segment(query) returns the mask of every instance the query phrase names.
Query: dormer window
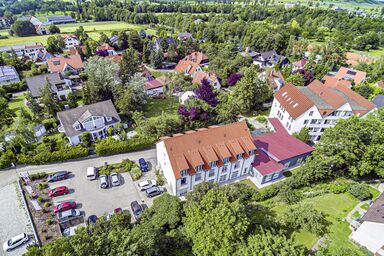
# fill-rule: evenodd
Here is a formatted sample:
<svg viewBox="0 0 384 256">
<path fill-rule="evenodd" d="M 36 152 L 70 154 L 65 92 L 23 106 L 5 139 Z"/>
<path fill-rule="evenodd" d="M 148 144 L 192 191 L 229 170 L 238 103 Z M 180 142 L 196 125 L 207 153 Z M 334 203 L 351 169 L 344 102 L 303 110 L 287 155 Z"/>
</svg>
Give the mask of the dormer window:
<svg viewBox="0 0 384 256">
<path fill-rule="evenodd" d="M 237 160 L 241 160 L 242 158 L 242 154 L 237 154 L 236 158 Z"/>
<path fill-rule="evenodd" d="M 202 165 L 197 166 L 196 169 L 195 167 L 196 171 L 201 171 L 202 169 Z"/>
<path fill-rule="evenodd" d="M 112 117 L 108 116 L 106 118 L 107 123 L 108 122 L 112 121 Z"/>
<path fill-rule="evenodd" d="M 210 163 L 210 167 L 213 168 L 217 166 L 216 161 Z"/>
<path fill-rule="evenodd" d="M 248 152 L 250 156 L 254 155 L 255 151 L 254 153 L 254 150 L 252 150 Z"/>
<path fill-rule="evenodd" d="M 230 163 L 229 162 L 229 158 L 227 157 L 228 158 L 224 158 L 224 164 Z"/>
<path fill-rule="evenodd" d="M 188 172 L 188 170 L 183 170 L 180 172 L 181 176 L 185 177 L 183 176 L 187 176 Z"/>
<path fill-rule="evenodd" d="M 74 128 L 76 129 L 74 130 L 81 130 L 81 129 L 80 125 L 76 125 Z"/>
</svg>

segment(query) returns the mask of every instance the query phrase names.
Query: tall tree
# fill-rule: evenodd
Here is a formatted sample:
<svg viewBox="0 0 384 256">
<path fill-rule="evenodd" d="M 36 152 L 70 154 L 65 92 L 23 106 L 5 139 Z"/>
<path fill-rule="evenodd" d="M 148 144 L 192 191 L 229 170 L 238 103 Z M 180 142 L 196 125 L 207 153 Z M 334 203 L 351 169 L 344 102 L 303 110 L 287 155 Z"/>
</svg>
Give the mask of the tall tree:
<svg viewBox="0 0 384 256">
<path fill-rule="evenodd" d="M 41 92 L 41 102 L 44 106 L 43 108 L 45 113 L 51 117 L 55 117 L 57 112 L 60 110 L 60 106 L 57 100 L 53 95 L 51 88 L 51 85 L 47 79 L 46 83 Z"/>
<path fill-rule="evenodd" d="M 124 51 L 121 62 L 120 63 L 120 77 L 122 81 L 123 84 L 127 84 L 134 74 L 140 71 L 140 61 L 139 56 L 137 51 L 132 48 L 128 48 L 128 49 Z"/>
<path fill-rule="evenodd" d="M 15 23 L 11 25 L 10 31 L 11 35 L 15 35 L 21 37 L 34 35 L 36 34 L 36 30 L 34 25 L 29 21 L 16 20 Z"/>
<path fill-rule="evenodd" d="M 0 97 L 0 110 L 1 108 L 0 115 L 0 127 L 2 128 L 11 124 L 12 124 L 14 115 L 13 111 L 9 108 L 8 100 L 3 97 Z"/>
<path fill-rule="evenodd" d="M 201 82 L 201 85 L 194 91 L 198 99 L 204 100 L 206 102 L 211 106 L 214 107 L 216 106 L 218 102 L 217 99 L 217 93 L 213 92 L 213 88 L 210 84 L 210 83 L 207 79 L 203 78 Z"/>
</svg>

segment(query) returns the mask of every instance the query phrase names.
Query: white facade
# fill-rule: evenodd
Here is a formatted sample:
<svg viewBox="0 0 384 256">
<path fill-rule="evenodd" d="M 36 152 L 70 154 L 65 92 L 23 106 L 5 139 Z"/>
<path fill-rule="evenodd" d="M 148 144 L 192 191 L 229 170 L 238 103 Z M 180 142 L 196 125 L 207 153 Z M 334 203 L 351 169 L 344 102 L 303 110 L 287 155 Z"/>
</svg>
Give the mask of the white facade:
<svg viewBox="0 0 384 256">
<path fill-rule="evenodd" d="M 179 102 L 180 104 L 184 104 L 191 98 L 196 97 L 196 94 L 192 91 L 187 91 L 183 93 L 179 96 Z"/>
<path fill-rule="evenodd" d="M 170 193 L 177 196 L 184 196 L 188 192 L 192 191 L 195 186 L 203 182 L 217 183 L 221 184 L 230 182 L 244 175 L 249 174 L 255 157 L 254 153 L 247 159 L 242 158 L 232 163 L 227 158 L 223 166 L 219 167 L 214 163 L 211 164 L 211 170 L 200 170 L 191 176 L 186 172 L 182 174 L 182 178 L 178 179 L 175 178 L 174 170 L 172 168 L 166 148 L 163 141 L 156 144 L 157 154 L 157 164 L 164 176 L 171 190 Z"/>
<path fill-rule="evenodd" d="M 75 38 L 70 36 L 66 37 L 64 37 L 65 47 L 67 49 L 68 49 L 75 46 L 79 45 L 79 41 Z"/>
<path fill-rule="evenodd" d="M 346 119 L 355 114 L 354 113 L 349 103 L 347 103 L 335 110 L 330 114 L 324 117 L 321 114 L 316 106 L 313 106 L 298 117 L 294 118 L 288 113 L 276 98 L 273 101 L 273 102 L 269 117 L 272 118 L 278 118 L 282 124 L 289 134 L 292 134 L 300 131 L 304 126 L 309 128 L 310 141 L 317 142 L 320 138 L 324 131 L 326 129 L 335 125 L 337 120 L 342 119 Z M 370 113 L 374 110 L 372 110 L 366 114 Z"/>
<path fill-rule="evenodd" d="M 163 93 L 163 87 L 157 87 L 159 88 L 155 88 L 146 90 L 146 92 L 149 97 L 158 96 Z"/>
</svg>

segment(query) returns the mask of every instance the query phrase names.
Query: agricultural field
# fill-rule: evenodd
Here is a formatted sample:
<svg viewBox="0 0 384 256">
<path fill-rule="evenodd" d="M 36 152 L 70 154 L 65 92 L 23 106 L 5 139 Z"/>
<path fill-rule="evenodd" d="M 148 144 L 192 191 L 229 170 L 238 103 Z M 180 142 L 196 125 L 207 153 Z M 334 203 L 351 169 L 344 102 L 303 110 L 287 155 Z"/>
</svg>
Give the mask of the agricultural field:
<svg viewBox="0 0 384 256">
<path fill-rule="evenodd" d="M 132 24 L 121 22 L 86 22 L 82 23 L 77 23 L 57 25 L 60 29 L 62 34 L 73 33 L 79 26 L 83 26 L 85 30 L 92 39 L 98 40 L 101 32 L 103 32 L 108 35 L 110 35 L 112 31 L 137 30 L 144 29 L 148 33 L 154 34 L 157 32 L 153 29 L 150 29 L 149 26 Z M 0 35 L 9 37 L 5 39 L 0 39 L 0 46 L 3 46 L 19 44 L 25 44 L 29 43 L 40 42 L 46 45 L 47 39 L 50 35 L 40 35 L 25 37 L 12 37 L 8 35 L 8 30 L 0 30 Z"/>
</svg>

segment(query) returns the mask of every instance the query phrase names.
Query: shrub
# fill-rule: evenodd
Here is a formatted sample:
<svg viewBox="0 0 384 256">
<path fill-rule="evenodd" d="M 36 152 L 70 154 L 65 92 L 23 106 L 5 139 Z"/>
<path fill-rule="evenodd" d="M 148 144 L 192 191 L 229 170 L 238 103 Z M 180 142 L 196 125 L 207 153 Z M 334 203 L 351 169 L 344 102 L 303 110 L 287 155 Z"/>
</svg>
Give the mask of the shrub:
<svg viewBox="0 0 384 256">
<path fill-rule="evenodd" d="M 51 207 L 50 206 L 50 204 L 51 203 L 48 202 L 44 203 L 44 207 L 47 208 Z"/>
<path fill-rule="evenodd" d="M 164 185 L 164 180 L 162 176 L 163 175 L 161 175 L 159 170 L 157 170 L 156 173 L 156 179 L 157 185 L 161 186 Z"/>
<path fill-rule="evenodd" d="M 2 169 L 7 168 L 11 166 L 13 161 L 15 157 L 15 156 L 12 151 L 9 150 L 4 153 L 3 152 L 0 156 L 0 169 Z"/>
<path fill-rule="evenodd" d="M 48 174 L 44 172 L 40 172 L 38 173 L 29 175 L 29 176 L 32 181 L 40 179 L 43 179 L 47 177 L 48 175 Z M 36 185 L 39 186 L 39 185 L 40 184 Z M 40 190 L 39 187 L 38 189 Z"/>
<path fill-rule="evenodd" d="M 38 183 L 37 185 L 37 189 L 40 190 L 42 190 L 48 187 L 47 183 Z"/>
<path fill-rule="evenodd" d="M 67 160 L 79 158 L 83 157 L 88 156 L 88 149 L 80 145 L 77 146 L 65 147 L 57 151 L 51 152 L 43 151 L 34 155 L 29 155 L 21 154 L 17 156 L 18 163 L 31 164 L 39 165 L 54 162 L 61 162 Z"/>
<path fill-rule="evenodd" d="M 349 189 L 349 184 L 345 182 L 337 182 L 330 185 L 330 191 L 335 194 L 339 194 L 344 193 Z"/>
<path fill-rule="evenodd" d="M 140 179 L 141 175 L 142 177 L 142 172 L 138 166 L 136 164 L 132 169 L 131 171 L 133 180 L 137 180 Z"/>
<path fill-rule="evenodd" d="M 266 123 L 267 122 L 267 118 L 264 116 L 258 116 L 257 115 L 256 120 L 261 123 Z"/>
<path fill-rule="evenodd" d="M 43 122 L 42 122 L 47 131 L 49 131 L 49 130 L 57 128 L 58 124 L 58 123 L 57 119 L 53 118 L 48 119 L 43 120 Z"/>
<path fill-rule="evenodd" d="M 43 202 L 43 198 L 42 197 L 38 197 L 37 200 L 40 204 L 41 203 Z"/>
<path fill-rule="evenodd" d="M 84 132 L 81 136 L 81 142 L 82 142 L 84 146 L 89 147 L 90 147 L 92 143 L 91 138 L 91 134 L 88 132 Z"/>
<path fill-rule="evenodd" d="M 96 154 L 99 156 L 110 155 L 115 154 L 122 153 L 135 150 L 139 150 L 151 147 L 155 141 L 155 139 L 151 138 L 140 137 L 136 137 L 123 141 L 117 141 L 112 138 L 107 138 L 109 139 L 102 140 L 95 145 Z"/>
<path fill-rule="evenodd" d="M 122 163 L 120 164 L 121 170 L 121 172 L 127 172 L 131 171 L 132 167 L 134 166 L 134 162 L 128 159 L 123 159 Z"/>
<path fill-rule="evenodd" d="M 368 199 L 372 196 L 368 187 L 366 186 L 368 185 L 360 184 L 356 183 L 356 184 L 351 185 L 348 191 L 351 194 L 358 199 L 362 201 Z"/>
</svg>

